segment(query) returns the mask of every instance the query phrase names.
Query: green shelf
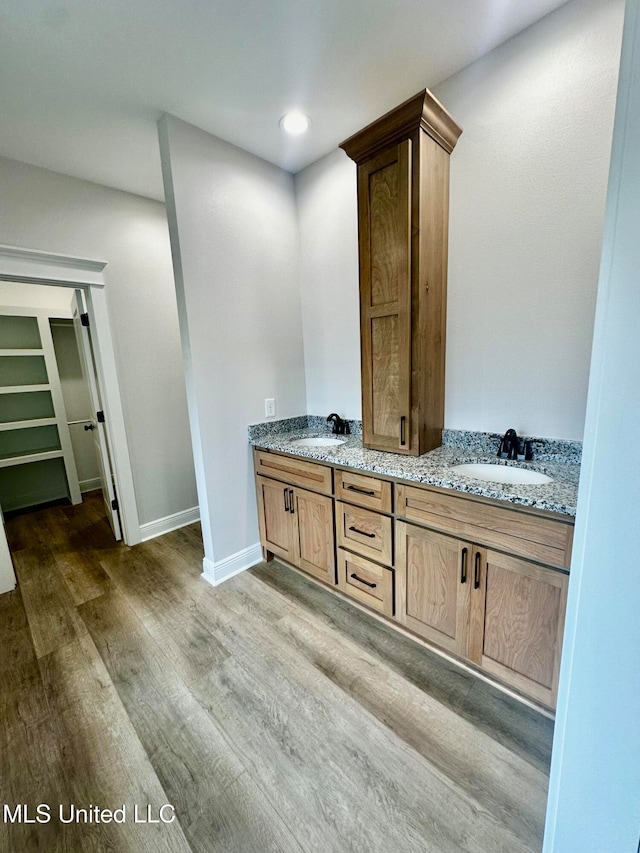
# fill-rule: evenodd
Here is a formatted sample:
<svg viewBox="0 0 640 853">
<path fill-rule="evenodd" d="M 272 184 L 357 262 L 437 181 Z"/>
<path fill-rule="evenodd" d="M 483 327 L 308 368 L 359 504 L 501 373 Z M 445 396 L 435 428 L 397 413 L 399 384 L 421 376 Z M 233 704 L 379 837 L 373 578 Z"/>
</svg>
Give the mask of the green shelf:
<svg viewBox="0 0 640 853">
<path fill-rule="evenodd" d="M 57 450 L 61 449 L 58 433 L 57 426 L 53 425 L 39 426 L 23 429 L 4 430 L 0 432 L 0 459 L 4 460 L 16 457 Z"/>
<path fill-rule="evenodd" d="M 0 386 L 6 387 L 48 384 L 48 378 L 44 356 L 0 356 Z"/>
<path fill-rule="evenodd" d="M 40 349 L 42 345 L 39 332 L 37 318 L 33 317 L 2 315 L 0 318 L 0 349 Z"/>
<path fill-rule="evenodd" d="M 55 413 L 51 394 L 48 390 L 29 393 L 13 393 L 3 394 L 0 406 L 0 423 L 5 423 L 55 417 Z"/>
</svg>

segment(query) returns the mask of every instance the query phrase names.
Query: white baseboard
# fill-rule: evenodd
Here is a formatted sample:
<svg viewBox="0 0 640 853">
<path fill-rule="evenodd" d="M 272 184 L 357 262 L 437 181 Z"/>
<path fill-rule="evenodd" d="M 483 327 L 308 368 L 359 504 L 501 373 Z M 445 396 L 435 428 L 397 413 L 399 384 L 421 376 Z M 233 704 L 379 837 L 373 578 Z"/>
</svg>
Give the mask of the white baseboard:
<svg viewBox="0 0 640 853">
<path fill-rule="evenodd" d="M 79 484 L 81 493 L 85 493 L 87 492 L 96 490 L 101 488 L 102 483 L 101 479 L 98 477 L 79 481 Z"/>
<path fill-rule="evenodd" d="M 199 508 L 198 506 L 140 525 L 140 541 L 145 541 L 170 532 L 200 520 Z"/>
<path fill-rule="evenodd" d="M 212 585 L 216 586 L 262 561 L 263 557 L 260 543 L 256 543 L 228 557 L 216 562 L 204 557 L 203 562 L 203 570 L 202 577 Z"/>
</svg>

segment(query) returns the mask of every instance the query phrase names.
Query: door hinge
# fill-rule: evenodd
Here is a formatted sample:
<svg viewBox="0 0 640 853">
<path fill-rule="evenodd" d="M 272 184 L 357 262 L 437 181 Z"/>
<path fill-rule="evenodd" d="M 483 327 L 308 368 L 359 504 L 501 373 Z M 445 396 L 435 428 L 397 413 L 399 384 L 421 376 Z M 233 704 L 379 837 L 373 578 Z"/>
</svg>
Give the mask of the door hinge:
<svg viewBox="0 0 640 853">
<path fill-rule="evenodd" d="M 97 421 L 100 423 L 105 423 L 105 418 L 104 411 L 98 411 L 96 414 Z"/>
<path fill-rule="evenodd" d="M 88 313 L 83 313 L 80 315 L 81 325 L 84 327 L 89 327 L 90 325 L 89 317 Z"/>
<path fill-rule="evenodd" d="M 119 506 L 117 498 L 114 498 L 111 502 L 111 506 L 114 511 L 118 511 L 119 510 Z"/>
</svg>

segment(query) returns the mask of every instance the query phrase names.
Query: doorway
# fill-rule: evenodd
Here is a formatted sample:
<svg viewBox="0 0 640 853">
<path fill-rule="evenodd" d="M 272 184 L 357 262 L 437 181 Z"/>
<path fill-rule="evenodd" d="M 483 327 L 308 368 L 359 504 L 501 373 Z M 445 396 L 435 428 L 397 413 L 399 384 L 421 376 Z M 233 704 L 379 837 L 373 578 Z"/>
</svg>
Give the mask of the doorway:
<svg viewBox="0 0 640 853">
<path fill-rule="evenodd" d="M 81 292 L 59 287 L 0 281 L 0 505 L 4 512 L 29 509 L 53 501 L 64 499 L 75 505 L 81 502 L 84 494 L 93 490 L 101 491 L 104 498 L 104 511 L 116 541 L 121 539 L 121 528 L 108 442 L 103 423 L 99 419 L 102 410 L 89 329 L 81 324 L 85 315 Z"/>
<path fill-rule="evenodd" d="M 85 374 L 91 399 L 91 410 L 86 418 L 67 418 L 59 413 L 48 413 L 50 423 L 34 425 L 37 430 L 50 426 L 59 426 L 60 447 L 49 448 L 53 458 L 64 458 L 63 443 L 71 444 L 62 434 L 79 425 L 94 435 L 94 452 L 104 493 L 105 508 L 115 539 L 122 538 L 127 545 L 137 544 L 141 538 L 118 384 L 105 295 L 105 263 L 33 251 L 14 247 L 0 246 L 0 282 L 12 282 L 14 286 L 26 284 L 50 288 L 62 294 L 68 306 L 68 317 L 62 317 L 73 324 L 77 337 L 79 358 L 85 362 Z M 0 593 L 15 587 L 15 581 L 4 526 L 0 523 Z M 77 469 L 73 478 L 75 460 L 71 451 L 66 478 L 68 497 L 72 504 L 81 500 Z M 34 361 L 25 369 L 43 373 L 44 347 L 32 347 Z M 21 390 L 28 385 L 49 386 L 48 376 L 40 376 L 15 387 Z M 22 362 L 17 369 L 24 371 L 27 360 L 23 351 L 14 355 Z M 39 320 L 41 337 L 50 337 L 53 350 L 53 337 Z M 13 357 L 12 347 L 8 347 L 6 354 Z M 7 393 L 13 395 L 16 389 L 10 389 Z M 66 418 L 63 428 L 60 417 Z M 40 457 L 32 461 L 46 461 Z M 70 304 L 74 296 L 75 307 Z M 31 389 L 33 393 L 44 389 Z"/>
</svg>

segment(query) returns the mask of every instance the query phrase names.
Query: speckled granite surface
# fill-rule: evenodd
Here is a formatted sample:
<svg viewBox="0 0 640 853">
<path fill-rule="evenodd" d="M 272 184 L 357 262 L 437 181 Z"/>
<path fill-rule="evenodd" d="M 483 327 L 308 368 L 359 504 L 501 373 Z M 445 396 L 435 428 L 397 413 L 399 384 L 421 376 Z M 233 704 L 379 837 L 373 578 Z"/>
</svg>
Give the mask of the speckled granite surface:
<svg viewBox="0 0 640 853">
<path fill-rule="evenodd" d="M 535 458 L 532 462 L 507 462 L 496 457 L 499 435 L 449 430 L 444 430 L 442 446 L 420 457 L 363 449 L 361 433 L 344 436 L 345 443 L 334 447 L 295 447 L 293 442 L 302 438 L 328 436 L 330 432 L 323 418 L 303 417 L 249 427 L 249 442 L 255 446 L 338 465 L 449 489 L 571 516 L 575 516 L 580 468 L 581 443 L 533 438 Z M 552 482 L 542 485 L 500 484 L 459 475 L 452 467 L 461 464 L 478 462 L 512 466 L 543 472 L 552 478 Z"/>
<path fill-rule="evenodd" d="M 534 460 L 541 461 L 562 461 L 580 464 L 582 451 L 582 442 L 526 436 L 526 440 L 530 442 L 534 455 Z M 475 451 L 483 455 L 495 456 L 497 449 L 502 438 L 501 434 L 443 429 L 442 444 L 466 450 Z"/>
<path fill-rule="evenodd" d="M 316 434 L 330 434 L 331 426 L 324 416 L 306 415 L 292 418 L 282 419 L 248 426 L 248 436 L 250 441 L 268 436 L 307 429 L 316 430 Z M 357 420 L 348 420 L 352 435 L 362 435 L 362 422 Z"/>
</svg>

